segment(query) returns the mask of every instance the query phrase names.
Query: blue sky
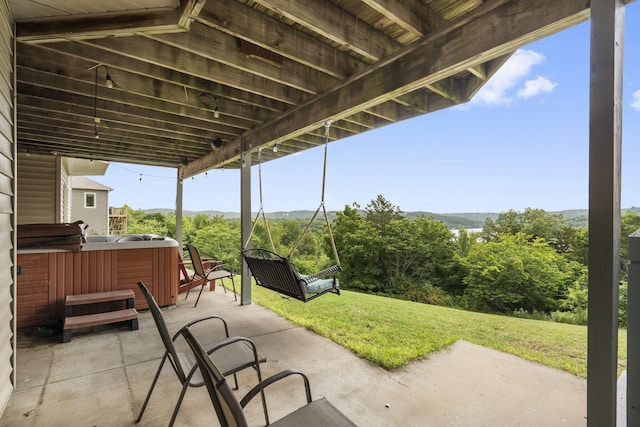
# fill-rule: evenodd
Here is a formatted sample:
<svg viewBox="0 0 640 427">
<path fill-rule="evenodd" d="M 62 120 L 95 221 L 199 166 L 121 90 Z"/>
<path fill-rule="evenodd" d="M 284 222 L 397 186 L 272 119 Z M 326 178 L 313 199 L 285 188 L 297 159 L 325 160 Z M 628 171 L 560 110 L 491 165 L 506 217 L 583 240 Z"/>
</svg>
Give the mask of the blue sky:
<svg viewBox="0 0 640 427">
<path fill-rule="evenodd" d="M 425 211 L 437 213 L 521 211 L 529 207 L 550 211 L 587 208 L 588 202 L 589 22 L 521 48 L 485 86 L 470 103 L 391 125 L 329 144 L 326 198 L 327 210 L 340 210 L 356 201 L 363 207 L 379 194 L 405 211 Z M 640 1 L 627 6 L 625 27 L 622 207 L 640 206 Z M 320 202 L 323 151 L 321 147 L 266 163 L 262 166 L 264 206 L 266 212 L 304 209 L 315 210 Z M 176 170 L 112 162 L 105 175 L 90 178 L 112 188 L 109 205 L 118 207 L 127 204 L 135 209 L 175 208 Z M 184 181 L 184 210 L 240 211 L 240 176 L 238 170 L 213 170 Z M 258 209 L 257 167 L 253 167 L 253 209 Z"/>
</svg>

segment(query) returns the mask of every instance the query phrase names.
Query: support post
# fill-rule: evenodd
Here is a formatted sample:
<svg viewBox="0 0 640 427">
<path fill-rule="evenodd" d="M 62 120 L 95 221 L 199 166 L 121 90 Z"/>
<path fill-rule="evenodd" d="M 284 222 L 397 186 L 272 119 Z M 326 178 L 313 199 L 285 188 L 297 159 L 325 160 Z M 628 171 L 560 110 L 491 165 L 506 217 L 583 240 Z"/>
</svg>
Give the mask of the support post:
<svg viewBox="0 0 640 427">
<path fill-rule="evenodd" d="M 242 164 L 241 169 L 241 183 L 240 187 L 241 191 L 241 238 L 242 246 L 244 246 L 251 233 L 251 223 L 252 219 L 251 210 L 251 153 L 243 151 L 241 159 Z M 241 256 L 241 305 L 246 305 L 251 304 L 251 275 L 247 265 Z M 250 247 L 250 243 L 247 247 Z"/>
<path fill-rule="evenodd" d="M 589 129 L 589 254 L 588 258 L 589 278 L 587 378 L 587 426 L 616 426 L 618 309 L 620 226 L 621 138 L 622 116 L 622 76 L 624 5 L 621 0 L 591 0 L 590 98 Z"/>
<path fill-rule="evenodd" d="M 177 181 L 176 186 L 176 208 L 175 212 L 176 216 L 176 239 L 178 243 L 179 247 L 179 251 L 182 251 L 183 245 L 183 223 L 182 219 L 183 215 L 183 183 L 180 177 L 180 170 L 178 167 L 176 177 Z"/>
<path fill-rule="evenodd" d="M 640 332 L 640 229 L 628 237 L 628 255 L 629 259 L 628 276 L 627 313 L 627 389 L 626 403 L 627 426 L 635 426 L 640 425 L 640 339 L 638 339 Z"/>
</svg>

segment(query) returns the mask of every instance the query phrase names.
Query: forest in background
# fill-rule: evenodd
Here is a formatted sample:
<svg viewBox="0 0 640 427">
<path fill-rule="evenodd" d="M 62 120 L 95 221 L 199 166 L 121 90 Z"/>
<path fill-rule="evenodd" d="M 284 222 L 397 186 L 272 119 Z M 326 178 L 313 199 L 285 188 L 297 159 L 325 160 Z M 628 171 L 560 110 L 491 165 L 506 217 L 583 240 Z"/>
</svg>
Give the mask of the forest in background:
<svg viewBox="0 0 640 427">
<path fill-rule="evenodd" d="M 363 208 L 355 203 L 331 214 L 331 224 L 343 271 L 339 276 L 341 288 L 378 295 L 475 311 L 580 324 L 587 324 L 587 272 L 588 230 L 586 226 L 574 224 L 586 220 L 586 211 L 568 211 L 569 220 L 563 214 L 530 208 L 520 212 L 510 211 L 484 217 L 479 227 L 476 221 L 470 227 L 452 226 L 439 216 L 421 214 L 409 215 L 380 195 Z M 198 247 L 203 256 L 216 258 L 231 264 L 237 269 L 240 264 L 240 219 L 205 213 L 183 216 L 183 244 L 192 243 Z M 324 221 L 318 218 L 290 257 L 302 273 L 309 274 L 335 263 Z M 306 211 L 296 211 L 295 215 L 268 218 L 269 230 L 277 253 L 287 256 L 309 221 Z M 129 233 L 151 233 L 175 237 L 175 214 L 171 212 L 133 210 L 129 208 Z M 620 326 L 626 326 L 627 256 L 627 236 L 640 228 L 638 207 L 624 210 L 621 223 L 620 298 Z M 256 225 L 252 240 L 253 247 L 272 248 L 265 224 L 259 221 Z M 479 221 L 478 217 L 467 220 Z"/>
<path fill-rule="evenodd" d="M 481 228 L 487 218 L 491 219 L 495 221 L 501 213 L 497 212 L 478 212 L 456 213 L 434 213 L 426 211 L 403 212 L 407 218 L 428 217 L 444 222 L 451 229 L 463 228 L 470 229 Z M 575 227 L 584 227 L 588 226 L 588 209 L 571 209 L 573 210 L 553 211 L 549 211 L 550 214 L 559 214 L 564 217 L 568 225 Z M 314 212 L 310 210 L 295 210 L 293 211 L 277 211 L 264 213 L 268 219 L 294 219 L 307 220 L 311 218 Z M 199 211 L 188 211 L 183 211 L 183 216 L 190 217 L 202 214 L 213 217 L 220 216 L 226 219 L 240 219 L 240 212 L 226 212 L 213 210 Z M 160 208 L 142 210 L 146 213 L 152 213 L 173 214 L 176 212 L 172 209 Z M 631 207 L 622 210 L 623 214 L 629 211 L 640 215 L 640 207 Z M 328 211 L 328 215 L 332 219 L 337 216 L 337 211 Z M 364 210 L 360 210 L 360 214 L 364 214 Z"/>
</svg>

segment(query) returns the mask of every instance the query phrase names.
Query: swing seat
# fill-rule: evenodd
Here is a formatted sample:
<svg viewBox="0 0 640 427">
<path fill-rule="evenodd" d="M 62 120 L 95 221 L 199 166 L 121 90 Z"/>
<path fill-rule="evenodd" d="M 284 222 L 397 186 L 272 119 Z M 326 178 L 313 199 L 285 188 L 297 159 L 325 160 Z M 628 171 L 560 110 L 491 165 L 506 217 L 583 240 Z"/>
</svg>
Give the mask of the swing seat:
<svg viewBox="0 0 640 427">
<path fill-rule="evenodd" d="M 242 255 L 258 285 L 275 291 L 304 302 L 311 300 L 329 292 L 340 295 L 339 284 L 336 275 L 342 270 L 339 264 L 309 275 L 302 275 L 289 259 L 285 258 L 270 250 L 258 248 L 242 250 Z"/>
</svg>

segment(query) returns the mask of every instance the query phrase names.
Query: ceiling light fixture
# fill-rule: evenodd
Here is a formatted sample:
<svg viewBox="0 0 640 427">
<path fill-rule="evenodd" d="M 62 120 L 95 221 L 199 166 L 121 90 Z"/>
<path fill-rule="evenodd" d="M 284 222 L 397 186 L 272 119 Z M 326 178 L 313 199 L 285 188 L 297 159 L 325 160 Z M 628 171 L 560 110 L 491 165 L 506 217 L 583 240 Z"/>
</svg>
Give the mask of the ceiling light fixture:
<svg viewBox="0 0 640 427">
<path fill-rule="evenodd" d="M 105 86 L 110 89 L 115 86 L 113 81 L 110 75 L 108 67 L 104 64 L 100 63 L 96 65 L 89 68 L 89 70 L 93 69 L 95 70 L 94 91 L 94 137 L 98 140 L 100 136 L 98 128 L 100 124 L 100 119 L 97 115 L 97 102 L 98 80 L 98 70 L 101 66 L 105 67 L 106 71 Z"/>
<path fill-rule="evenodd" d="M 114 83 L 110 76 L 108 67 L 106 65 L 105 67 L 107 71 L 105 82 L 106 87 L 111 89 L 112 88 L 114 87 Z"/>
<path fill-rule="evenodd" d="M 220 115 L 218 105 L 218 99 L 219 98 L 215 97 L 215 106 L 213 116 L 216 119 L 218 119 Z"/>
<path fill-rule="evenodd" d="M 94 135 L 96 139 L 99 139 L 99 135 L 98 126 L 100 122 L 100 120 L 97 116 L 97 90 L 98 86 L 97 82 L 98 76 L 98 70 L 99 66 L 95 67 L 95 74 L 94 95 Z"/>
<path fill-rule="evenodd" d="M 222 145 L 222 140 L 218 137 L 216 137 L 210 144 L 212 150 L 217 151 Z"/>
</svg>

